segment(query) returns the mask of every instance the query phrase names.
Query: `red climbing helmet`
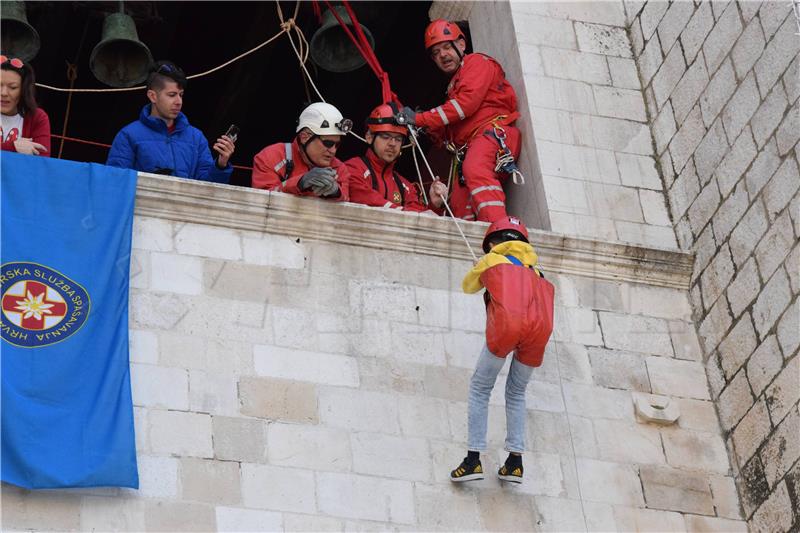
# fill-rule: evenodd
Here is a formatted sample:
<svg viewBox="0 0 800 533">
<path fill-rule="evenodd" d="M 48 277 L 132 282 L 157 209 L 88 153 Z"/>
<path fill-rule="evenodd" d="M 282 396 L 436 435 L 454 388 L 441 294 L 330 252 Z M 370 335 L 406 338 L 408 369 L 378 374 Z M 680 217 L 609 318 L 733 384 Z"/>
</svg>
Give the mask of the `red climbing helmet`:
<svg viewBox="0 0 800 533">
<path fill-rule="evenodd" d="M 507 216 L 492 223 L 487 230 L 482 245 L 484 252 L 488 253 L 491 248 L 489 243 L 494 240 L 503 242 L 511 240 L 519 240 L 528 243 L 528 232 L 525 226 L 518 217 L 511 216 Z"/>
<path fill-rule="evenodd" d="M 429 24 L 426 29 L 424 34 L 425 48 L 429 49 L 433 46 L 441 42 L 450 41 L 454 41 L 460 38 L 465 38 L 464 34 L 457 24 L 448 21 L 444 19 L 436 19 Z"/>
<path fill-rule="evenodd" d="M 397 111 L 391 104 L 383 104 L 373 109 L 366 121 L 367 128 L 373 133 L 384 132 L 396 133 L 404 136 L 408 136 L 408 130 L 406 126 L 398 125 L 395 118 Z"/>
</svg>

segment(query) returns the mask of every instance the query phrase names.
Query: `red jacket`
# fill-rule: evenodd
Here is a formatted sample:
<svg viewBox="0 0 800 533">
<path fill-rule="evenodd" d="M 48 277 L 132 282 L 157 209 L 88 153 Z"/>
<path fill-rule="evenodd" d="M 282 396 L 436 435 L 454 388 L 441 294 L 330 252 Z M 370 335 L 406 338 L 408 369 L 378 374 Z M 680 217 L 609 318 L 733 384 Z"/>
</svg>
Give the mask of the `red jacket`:
<svg viewBox="0 0 800 533">
<path fill-rule="evenodd" d="M 350 175 L 350 201 L 377 207 L 388 207 L 410 211 L 421 212 L 430 209 L 419 201 L 418 190 L 409 181 L 394 170 L 394 163 L 387 164 L 376 155 L 372 149 L 367 149 L 365 156 L 352 158 L 345 162 Z"/>
<path fill-rule="evenodd" d="M 492 58 L 484 54 L 474 53 L 465 55 L 461 66 L 456 72 L 448 85 L 447 102 L 433 109 L 415 115 L 416 126 L 429 128 L 434 135 L 450 140 L 460 146 L 468 143 L 478 130 L 500 116 L 506 116 L 498 122 L 504 125 L 511 124 L 518 118 L 516 93 L 506 79 L 502 67 Z"/>
<path fill-rule="evenodd" d="M 287 157 L 286 143 L 278 143 L 265 147 L 254 157 L 251 187 L 306 196 L 314 196 L 312 191 L 300 191 L 298 184 L 300 178 L 311 169 L 303 160 L 300 148 L 296 140 L 290 143 L 291 153 L 291 163 Z M 337 173 L 337 180 L 341 193 L 340 197 L 331 200 L 349 201 L 349 173 L 346 166 L 339 160 L 334 158 L 331 166 Z M 291 172 L 286 176 L 287 166 L 291 168 Z"/>
<path fill-rule="evenodd" d="M 38 108 L 31 113 L 27 113 L 23 118 L 22 137 L 26 138 L 30 138 L 35 142 L 44 146 L 48 151 L 39 155 L 50 157 L 51 143 L 51 138 L 49 117 L 43 109 Z M 17 152 L 13 141 L 2 142 L 2 150 Z"/>
</svg>

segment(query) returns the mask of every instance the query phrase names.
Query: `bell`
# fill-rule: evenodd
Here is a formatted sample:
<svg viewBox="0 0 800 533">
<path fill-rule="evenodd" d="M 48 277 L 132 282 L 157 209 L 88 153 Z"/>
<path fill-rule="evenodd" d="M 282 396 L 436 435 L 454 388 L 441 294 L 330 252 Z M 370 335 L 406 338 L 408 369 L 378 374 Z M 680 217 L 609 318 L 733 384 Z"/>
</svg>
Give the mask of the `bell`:
<svg viewBox="0 0 800 533">
<path fill-rule="evenodd" d="M 331 11 L 327 10 L 323 15 L 321 27 L 313 35 L 310 45 L 310 54 L 313 61 L 321 68 L 328 71 L 340 73 L 353 71 L 363 66 L 366 62 L 354 44 L 347 35 Z M 335 7 L 337 13 L 353 32 L 353 24 L 343 5 Z M 370 45 L 374 50 L 374 38 L 367 27 L 360 25 Z"/>
<path fill-rule="evenodd" d="M 109 14 L 104 20 L 101 40 L 93 49 L 90 58 L 90 69 L 98 80 L 107 85 L 114 87 L 130 87 L 142 82 L 146 79 L 153 61 L 152 56 L 147 46 L 139 40 L 135 24 L 132 18 L 123 12 Z"/>
<path fill-rule="evenodd" d="M 2 1 L 2 9 L 0 29 L 0 50 L 9 57 L 16 57 L 26 62 L 32 60 L 37 54 L 40 48 L 40 38 L 37 31 L 27 22 L 25 5 L 24 1 Z"/>
</svg>

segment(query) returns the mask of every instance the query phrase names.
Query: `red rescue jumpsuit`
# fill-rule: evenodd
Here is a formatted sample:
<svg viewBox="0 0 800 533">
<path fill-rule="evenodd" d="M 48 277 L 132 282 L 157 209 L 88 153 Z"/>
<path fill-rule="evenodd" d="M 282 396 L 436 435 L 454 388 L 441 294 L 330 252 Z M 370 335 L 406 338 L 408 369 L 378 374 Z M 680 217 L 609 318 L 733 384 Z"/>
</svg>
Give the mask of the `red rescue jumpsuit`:
<svg viewBox="0 0 800 533">
<path fill-rule="evenodd" d="M 354 157 L 344 162 L 350 175 L 350 201 L 376 207 L 387 207 L 417 212 L 429 210 L 429 208 L 420 202 L 417 189 L 409 181 L 394 170 L 394 163 L 387 164 L 376 155 L 373 150 L 368 149 L 363 157 Z M 369 164 L 365 163 L 364 158 Z"/>
<path fill-rule="evenodd" d="M 502 126 L 507 136 L 505 141 L 515 158 L 519 156 L 520 144 L 519 130 L 512 125 L 518 117 L 516 93 L 506 79 L 502 67 L 492 58 L 483 54 L 474 53 L 464 56 L 462 64 L 451 80 L 447 90 L 448 101 L 433 109 L 415 115 L 416 126 L 429 128 L 434 135 L 452 142 L 459 148 L 466 145 L 466 155 L 463 162 L 462 171 L 467 187 L 451 183 L 450 205 L 457 217 L 492 222 L 506 216 L 505 197 L 501 183 L 508 175 L 495 172 L 495 157 L 500 145 L 491 134 L 493 123 Z"/>
<path fill-rule="evenodd" d="M 306 196 L 315 196 L 312 191 L 300 191 L 298 184 L 300 178 L 311 169 L 302 159 L 300 147 L 296 139 L 291 144 L 291 165 L 287 156 L 285 143 L 278 143 L 265 147 L 254 157 L 251 187 Z M 334 158 L 331 166 L 337 173 L 336 179 L 339 185 L 341 193 L 339 197 L 330 199 L 338 201 L 349 201 L 349 173 L 346 166 L 339 160 Z M 286 176 L 287 165 L 291 166 L 291 172 Z"/>
</svg>

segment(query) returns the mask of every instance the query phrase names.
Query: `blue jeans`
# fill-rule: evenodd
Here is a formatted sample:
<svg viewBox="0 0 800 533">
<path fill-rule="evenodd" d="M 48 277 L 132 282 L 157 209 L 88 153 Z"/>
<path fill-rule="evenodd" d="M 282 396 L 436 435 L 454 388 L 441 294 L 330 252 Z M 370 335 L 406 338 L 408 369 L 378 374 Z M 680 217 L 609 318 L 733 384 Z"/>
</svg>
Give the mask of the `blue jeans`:
<svg viewBox="0 0 800 533">
<path fill-rule="evenodd" d="M 468 450 L 483 451 L 487 448 L 486 440 L 488 417 L 488 407 L 490 396 L 498 375 L 507 359 L 494 356 L 485 345 L 479 357 L 475 371 L 470 382 L 468 402 Z M 506 383 L 505 395 L 507 430 L 505 448 L 507 452 L 523 453 L 525 445 L 526 406 L 525 391 L 534 367 L 522 364 L 514 357 L 508 357 L 512 359 Z"/>
</svg>

